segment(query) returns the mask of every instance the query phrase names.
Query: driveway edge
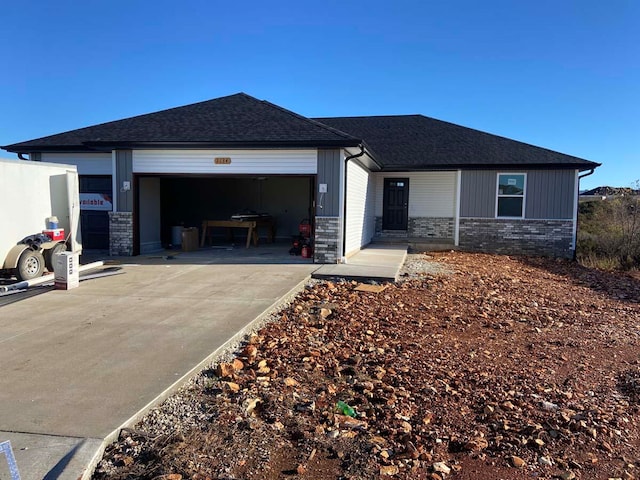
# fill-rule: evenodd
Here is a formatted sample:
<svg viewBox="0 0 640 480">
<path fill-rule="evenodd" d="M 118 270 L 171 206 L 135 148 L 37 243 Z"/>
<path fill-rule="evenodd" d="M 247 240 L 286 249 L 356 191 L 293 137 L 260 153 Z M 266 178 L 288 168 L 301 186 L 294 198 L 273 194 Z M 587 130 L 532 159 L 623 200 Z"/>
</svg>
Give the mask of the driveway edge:
<svg viewBox="0 0 640 480">
<path fill-rule="evenodd" d="M 119 437 L 121 430 L 133 426 L 152 409 L 160 404 L 177 391 L 207 366 L 217 359 L 236 350 L 241 341 L 249 334 L 270 322 L 271 315 L 282 306 L 287 303 L 305 287 L 311 281 L 311 273 L 242 328 L 224 343 L 166 389 L 126 421 L 104 438 L 79 479 L 84 480 L 90 480 L 108 445 L 116 441 Z"/>
</svg>

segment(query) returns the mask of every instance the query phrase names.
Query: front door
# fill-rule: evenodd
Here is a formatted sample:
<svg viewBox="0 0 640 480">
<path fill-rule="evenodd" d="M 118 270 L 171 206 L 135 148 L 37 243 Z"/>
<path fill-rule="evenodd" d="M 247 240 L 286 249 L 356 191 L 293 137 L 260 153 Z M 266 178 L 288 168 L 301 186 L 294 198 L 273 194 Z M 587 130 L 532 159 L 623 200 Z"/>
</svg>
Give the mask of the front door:
<svg viewBox="0 0 640 480">
<path fill-rule="evenodd" d="M 408 220 L 409 178 L 384 178 L 384 184 L 383 207 L 383 230 L 407 230 Z"/>
</svg>

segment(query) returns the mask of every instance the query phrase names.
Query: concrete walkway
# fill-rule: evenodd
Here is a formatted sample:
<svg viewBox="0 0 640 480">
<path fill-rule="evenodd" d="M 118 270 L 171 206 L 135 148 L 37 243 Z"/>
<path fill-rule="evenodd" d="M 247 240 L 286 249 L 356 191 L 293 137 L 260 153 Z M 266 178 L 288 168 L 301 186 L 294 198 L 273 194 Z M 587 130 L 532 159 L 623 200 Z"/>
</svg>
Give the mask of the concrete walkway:
<svg viewBox="0 0 640 480">
<path fill-rule="evenodd" d="M 312 274 L 312 278 L 323 279 L 339 278 L 352 279 L 364 281 L 371 280 L 380 282 L 389 281 L 396 281 L 400 270 L 405 260 L 407 252 L 407 245 L 397 244 L 388 245 L 384 244 L 371 244 L 347 259 L 347 263 L 341 264 L 331 264 L 323 265 Z"/>
<path fill-rule="evenodd" d="M 293 290 L 300 287 L 318 266 L 310 263 L 279 264 L 275 257 L 264 256 L 265 263 L 233 264 L 232 259 L 216 260 L 206 252 L 199 251 L 170 258 L 163 257 L 126 259 L 137 264 L 124 267 L 126 274 L 87 281 L 72 291 L 53 291 L 0 308 L 0 442 L 10 440 L 22 480 L 59 479 L 77 479 L 103 446 L 103 440 L 115 436 L 122 425 L 159 398 L 165 397 L 186 378 L 207 364 L 212 355 L 231 339 L 238 338 L 253 321 Z M 0 452 L 0 480 L 11 478 L 4 455 Z M 251 254 L 266 254 L 267 250 L 254 249 Z"/>
</svg>

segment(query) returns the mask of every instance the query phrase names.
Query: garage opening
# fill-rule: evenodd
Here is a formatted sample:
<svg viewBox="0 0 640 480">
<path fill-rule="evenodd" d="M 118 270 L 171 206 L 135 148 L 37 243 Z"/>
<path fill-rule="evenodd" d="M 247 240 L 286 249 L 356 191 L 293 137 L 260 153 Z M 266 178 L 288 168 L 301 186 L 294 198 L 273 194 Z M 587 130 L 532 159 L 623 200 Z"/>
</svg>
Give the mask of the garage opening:
<svg viewBox="0 0 640 480">
<path fill-rule="evenodd" d="M 288 252 L 294 236 L 299 233 L 299 226 L 303 221 L 313 219 L 315 175 L 288 176 L 284 175 L 263 175 L 256 176 L 139 176 L 138 181 L 138 208 L 140 253 L 144 254 L 155 249 L 176 247 L 176 227 L 196 227 L 200 237 L 202 221 L 230 220 L 238 215 L 263 215 L 271 218 L 275 227 L 275 242 L 281 244 L 283 251 Z M 233 241 L 229 237 L 229 228 L 211 228 L 208 233 L 212 235 L 211 239 L 207 238 L 207 245 L 210 241 L 215 245 L 228 245 L 232 242 L 238 247 L 244 248 L 247 230 L 232 229 Z M 258 245 L 264 245 L 269 239 L 269 229 L 258 227 Z"/>
</svg>

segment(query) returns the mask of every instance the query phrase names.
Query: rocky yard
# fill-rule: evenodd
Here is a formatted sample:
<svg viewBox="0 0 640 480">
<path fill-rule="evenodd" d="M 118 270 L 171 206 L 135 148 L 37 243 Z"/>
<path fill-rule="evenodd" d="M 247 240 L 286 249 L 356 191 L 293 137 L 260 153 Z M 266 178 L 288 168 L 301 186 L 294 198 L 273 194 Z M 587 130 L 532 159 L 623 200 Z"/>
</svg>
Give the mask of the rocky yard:
<svg viewBox="0 0 640 480">
<path fill-rule="evenodd" d="M 314 282 L 230 358 L 205 370 L 132 429 L 122 431 L 119 441 L 108 448 L 94 475 L 94 479 L 268 479 L 316 480 L 335 479 L 581 479 L 640 478 L 640 275 L 589 270 L 569 261 L 450 252 L 439 254 L 409 256 L 401 282 L 367 287 L 354 282 Z"/>
</svg>

